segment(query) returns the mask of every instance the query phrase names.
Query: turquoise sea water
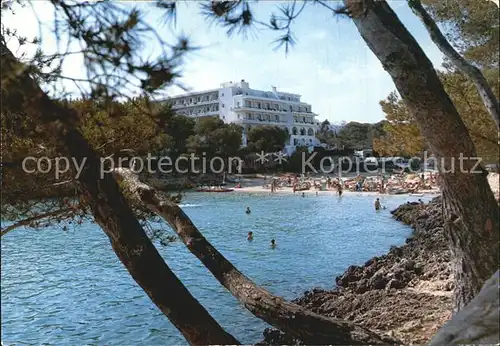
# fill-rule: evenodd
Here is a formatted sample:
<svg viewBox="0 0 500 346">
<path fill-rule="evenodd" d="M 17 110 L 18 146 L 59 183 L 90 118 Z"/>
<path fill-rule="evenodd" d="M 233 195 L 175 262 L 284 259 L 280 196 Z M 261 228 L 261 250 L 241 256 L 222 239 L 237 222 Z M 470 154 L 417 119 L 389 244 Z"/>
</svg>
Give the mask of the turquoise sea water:
<svg viewBox="0 0 500 346">
<path fill-rule="evenodd" d="M 3 237 L 1 244 L 1 302 L 2 340 L 4 344 L 101 345 L 163 345 L 186 344 L 181 335 L 157 309 L 142 290 L 130 277 L 113 252 L 106 236 L 95 224 L 89 223 L 67 231 L 44 229 L 40 231 L 16 230 Z M 418 199 L 404 196 L 382 197 L 382 204 L 388 208 L 377 213 L 373 209 L 374 196 L 346 195 L 342 197 L 327 195 L 301 197 L 297 195 L 188 194 L 183 201 L 183 208 L 213 245 L 249 277 L 275 294 L 291 299 L 314 287 L 333 288 L 335 276 L 340 274 L 350 265 L 363 263 L 371 257 L 385 253 L 391 245 L 402 245 L 412 229 L 391 219 L 389 211 L 404 202 Z M 192 293 L 208 310 L 224 328 L 244 343 L 250 344 L 262 340 L 262 330 L 268 326 L 245 310 L 178 241 L 166 247 L 159 247 L 163 257 Z M 245 237 L 250 230 L 254 232 L 254 241 L 249 243 Z M 271 250 L 269 243 L 272 238 L 276 239 L 277 247 Z M 246 205 L 253 209 L 250 215 L 245 214 Z"/>
</svg>

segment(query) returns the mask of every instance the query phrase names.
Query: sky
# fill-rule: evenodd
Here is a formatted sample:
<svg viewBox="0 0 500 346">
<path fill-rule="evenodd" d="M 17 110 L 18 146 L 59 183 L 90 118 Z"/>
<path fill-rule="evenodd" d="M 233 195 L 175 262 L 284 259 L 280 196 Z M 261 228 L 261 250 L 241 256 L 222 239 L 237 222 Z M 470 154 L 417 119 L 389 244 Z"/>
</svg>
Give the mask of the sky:
<svg viewBox="0 0 500 346">
<path fill-rule="evenodd" d="M 201 15 L 198 1 L 186 1 L 179 4 L 176 25 L 163 25 L 161 14 L 158 10 L 149 11 L 145 18 L 169 42 L 181 34 L 187 35 L 192 43 L 202 48 L 190 53 L 182 68 L 183 77 L 178 81 L 194 91 L 218 88 L 221 83 L 245 79 L 253 89 L 270 90 L 273 85 L 280 91 L 302 94 L 302 101 L 309 103 L 320 121 L 327 120 L 334 123 L 342 121 L 377 122 L 385 117 L 378 103 L 396 88 L 380 63 L 364 42 L 353 23 L 347 18 L 332 16 L 331 12 L 318 5 L 308 5 L 292 26 L 297 42 L 287 55 L 283 49 L 276 50 L 273 42 L 280 34 L 266 29 L 255 29 L 246 37 L 236 34 L 228 37 L 224 29 L 212 24 Z M 29 37 L 41 36 L 38 20 L 42 23 L 42 46 L 45 51 L 56 51 L 56 44 L 50 29 L 53 24 L 53 6 L 44 0 L 34 0 L 31 7 L 17 8 L 14 15 L 9 13 L 2 15 L 3 25 L 17 29 L 20 34 Z M 436 68 L 441 68 L 442 54 L 432 42 L 424 27 L 412 12 L 404 0 L 396 0 L 388 2 L 399 18 L 419 43 Z M 278 7 L 283 1 L 261 1 L 254 4 L 255 15 L 259 20 L 268 22 L 270 14 L 278 12 Z M 64 65 L 64 74 L 82 78 L 85 67 L 81 58 L 74 56 Z M 33 52 L 34 47 L 19 49 L 13 41 L 8 43 L 9 48 L 17 54 Z M 153 40 L 150 45 L 144 49 L 143 54 L 157 53 L 160 49 Z M 175 86 L 167 89 L 167 94 L 172 96 L 182 93 L 182 89 Z M 123 6 L 137 6 L 146 9 L 148 5 L 128 0 Z"/>
</svg>

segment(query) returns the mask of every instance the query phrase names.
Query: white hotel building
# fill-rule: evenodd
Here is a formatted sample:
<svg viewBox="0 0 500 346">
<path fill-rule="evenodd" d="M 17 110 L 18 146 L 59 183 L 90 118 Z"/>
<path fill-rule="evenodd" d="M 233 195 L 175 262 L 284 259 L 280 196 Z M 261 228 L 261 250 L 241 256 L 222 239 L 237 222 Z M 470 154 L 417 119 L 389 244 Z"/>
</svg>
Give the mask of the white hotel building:
<svg viewBox="0 0 500 346">
<path fill-rule="evenodd" d="M 220 88 L 198 92 L 194 92 L 169 98 L 162 101 L 170 103 L 177 114 L 193 117 L 217 116 L 225 122 L 238 124 L 243 127 L 243 136 L 242 140 L 243 146 L 247 146 L 247 133 L 254 126 L 277 126 L 287 130 L 290 136 L 285 148 L 288 154 L 293 152 L 297 146 L 316 146 L 320 144 L 315 135 L 317 128 L 316 114 L 312 112 L 311 105 L 300 101 L 301 96 L 297 94 L 278 92 L 274 86 L 271 91 L 263 91 L 251 89 L 248 82 L 241 80 L 241 82 L 234 82 L 222 83 Z"/>
</svg>

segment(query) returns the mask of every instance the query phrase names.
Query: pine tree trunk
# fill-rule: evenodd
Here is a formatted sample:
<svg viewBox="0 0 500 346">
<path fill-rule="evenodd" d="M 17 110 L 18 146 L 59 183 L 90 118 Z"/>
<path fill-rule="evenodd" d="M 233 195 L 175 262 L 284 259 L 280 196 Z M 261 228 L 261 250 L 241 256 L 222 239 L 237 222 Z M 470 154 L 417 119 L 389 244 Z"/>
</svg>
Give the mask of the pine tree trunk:
<svg viewBox="0 0 500 346">
<path fill-rule="evenodd" d="M 114 251 L 132 277 L 142 288 L 156 305 L 178 329 L 189 343 L 198 345 L 203 344 L 238 344 L 238 341 L 223 329 L 191 294 L 165 263 L 139 223 L 119 189 L 118 185 L 111 174 L 106 174 L 103 179 L 100 178 L 101 164 L 97 155 L 80 133 L 69 123 L 77 118 L 74 112 L 60 106 L 51 100 L 28 74 L 22 64 L 18 62 L 2 41 L 1 47 L 2 77 L 2 92 L 8 90 L 9 97 L 15 97 L 22 102 L 28 116 L 36 116 L 44 123 L 52 123 L 54 129 L 71 156 L 80 163 L 85 157 L 87 161 L 79 179 L 84 194 L 97 222 L 109 238 Z"/>
<path fill-rule="evenodd" d="M 369 47 L 392 78 L 399 93 L 416 120 L 433 153 L 438 157 L 438 165 L 443 178 L 444 215 L 447 221 L 445 226 L 454 258 L 455 279 L 456 283 L 455 306 L 457 311 L 478 294 L 483 284 L 498 268 L 498 247 L 499 208 L 487 181 L 485 171 L 479 167 L 480 173 L 471 172 L 475 167 L 477 160 L 473 159 L 463 160 L 462 169 L 459 161 L 461 157 L 472 158 L 477 157 L 474 145 L 465 126 L 451 100 L 445 91 L 431 63 L 415 40 L 402 24 L 385 1 L 363 0 L 343 0 L 358 30 Z M 451 174 L 453 161 L 456 167 Z"/>
<path fill-rule="evenodd" d="M 309 344 L 385 344 L 395 342 L 389 338 L 383 338 L 369 330 L 348 321 L 321 316 L 272 294 L 257 285 L 242 273 L 238 269 L 210 244 L 180 207 L 165 198 L 155 189 L 140 182 L 129 172 L 117 170 L 118 175 L 127 182 L 131 189 L 137 192 L 139 198 L 150 210 L 163 217 L 172 227 L 189 249 L 206 267 L 222 285 L 228 289 L 251 313 L 284 332 Z"/>
<path fill-rule="evenodd" d="M 488 112 L 494 120 L 497 126 L 497 131 L 500 131 L 500 113 L 498 100 L 486 79 L 478 68 L 468 62 L 453 48 L 432 18 L 423 7 L 420 0 L 409 0 L 408 2 L 410 7 L 418 18 L 419 17 L 429 33 L 432 40 L 440 50 L 458 69 L 472 80 Z"/>
</svg>

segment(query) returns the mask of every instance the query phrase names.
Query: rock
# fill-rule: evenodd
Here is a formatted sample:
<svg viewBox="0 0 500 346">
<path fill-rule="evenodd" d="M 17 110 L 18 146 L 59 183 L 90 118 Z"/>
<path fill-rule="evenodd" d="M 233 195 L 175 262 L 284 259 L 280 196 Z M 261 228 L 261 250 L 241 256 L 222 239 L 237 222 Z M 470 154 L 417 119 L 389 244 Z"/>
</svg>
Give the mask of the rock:
<svg viewBox="0 0 500 346">
<path fill-rule="evenodd" d="M 404 269 L 407 270 L 413 270 L 415 266 L 415 262 L 414 261 L 410 259 L 410 260 L 405 261 L 404 265 Z"/>
<path fill-rule="evenodd" d="M 369 286 L 374 289 L 384 289 L 387 283 L 387 280 L 385 276 L 381 273 L 379 273 L 377 272 L 369 281 Z"/>
<path fill-rule="evenodd" d="M 387 283 L 386 288 L 387 289 L 398 289 L 403 288 L 404 285 L 401 284 L 401 282 L 395 279 L 392 279 Z"/>
<path fill-rule="evenodd" d="M 444 290 L 447 291 L 452 291 L 454 288 L 454 283 L 451 281 L 450 281 L 446 283 L 444 287 Z"/>
<path fill-rule="evenodd" d="M 369 280 L 363 279 L 358 282 L 358 285 L 356 285 L 355 292 L 359 294 L 362 294 L 368 291 L 369 291 L 370 287 L 369 287 L 370 285 L 368 281 Z"/>
<path fill-rule="evenodd" d="M 402 248 L 394 246 L 391 246 L 389 253 L 394 255 L 397 256 L 401 256 L 403 253 Z"/>
<path fill-rule="evenodd" d="M 335 281 L 337 285 L 337 286 L 344 287 L 349 287 L 351 283 L 353 283 L 360 280 L 363 273 L 363 271 L 361 267 L 355 266 L 350 266 L 343 275 L 339 276 L 336 277 Z"/>
<path fill-rule="evenodd" d="M 423 273 L 424 269 L 424 265 L 421 263 L 416 263 L 413 269 L 416 275 L 421 275 Z"/>
<path fill-rule="evenodd" d="M 366 263 L 365 261 L 364 267 L 368 267 L 374 263 L 376 261 L 375 258 L 373 258 L 369 259 Z"/>
</svg>

